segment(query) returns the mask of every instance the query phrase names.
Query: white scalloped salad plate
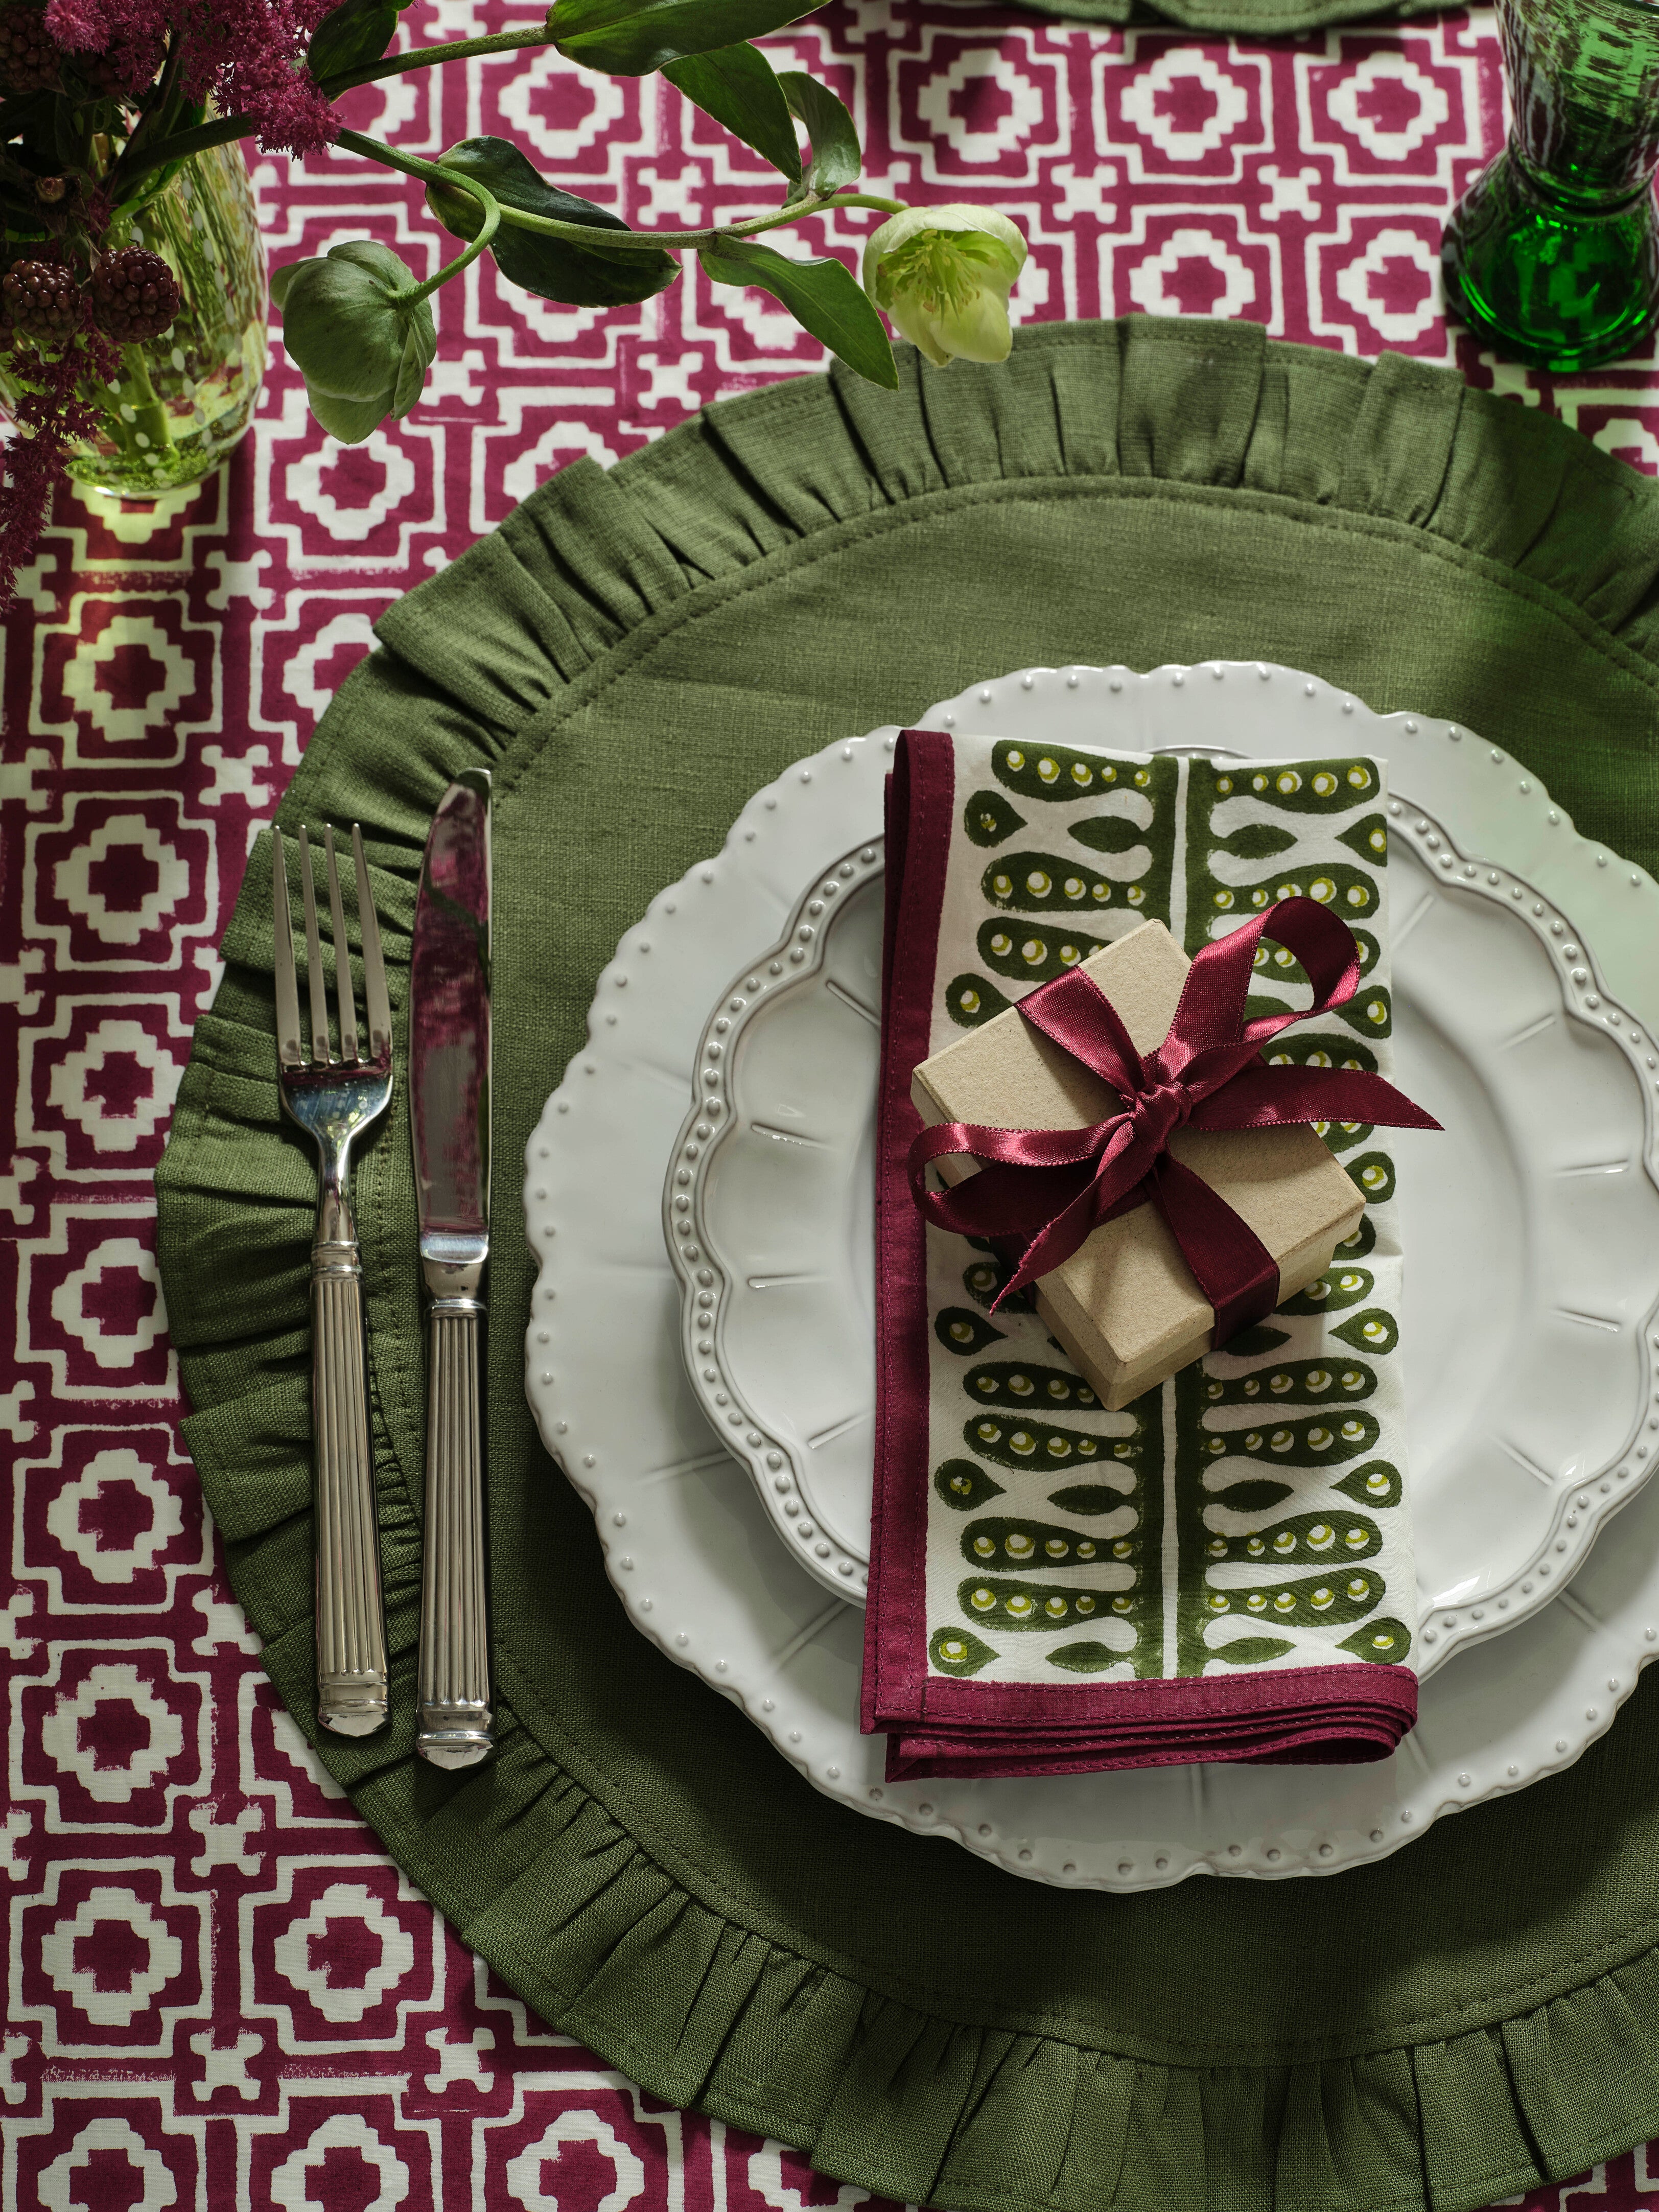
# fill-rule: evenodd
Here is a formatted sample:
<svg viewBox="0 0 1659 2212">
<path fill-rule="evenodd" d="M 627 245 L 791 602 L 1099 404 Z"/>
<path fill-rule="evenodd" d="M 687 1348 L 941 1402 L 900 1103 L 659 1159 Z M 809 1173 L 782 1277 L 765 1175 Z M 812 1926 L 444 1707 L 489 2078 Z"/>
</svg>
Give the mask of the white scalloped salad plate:
<svg viewBox="0 0 1659 2212">
<path fill-rule="evenodd" d="M 1352 1769 L 1209 1767 L 1025 1780 L 885 1783 L 883 1740 L 860 1735 L 857 1721 L 870 1450 L 869 1112 L 877 1038 L 881 793 L 894 731 L 830 746 L 749 802 L 721 854 L 657 898 L 599 981 L 589 1033 L 527 1149 L 526 1217 L 541 1269 L 527 1342 L 527 1389 L 543 1434 L 596 1513 L 611 1575 L 639 1628 L 742 1707 L 817 1786 L 872 1814 L 950 1838 L 1024 1876 L 1114 1890 L 1158 1887 L 1199 1871 L 1267 1876 L 1335 1870 L 1391 1850 L 1439 1816 L 1568 1764 L 1604 1728 L 1659 1639 L 1659 1491 L 1640 1494 L 1659 1433 L 1653 1378 L 1659 1257 L 1654 1121 L 1659 892 L 1646 874 L 1583 840 L 1535 780 L 1469 732 L 1423 717 L 1377 715 L 1316 679 L 1262 664 L 1211 664 L 1197 669 L 1023 671 L 931 709 L 925 725 L 1127 751 L 1202 745 L 1267 758 L 1362 752 L 1388 758 L 1399 1079 L 1448 1125 L 1444 1136 L 1396 1139 L 1408 1239 L 1405 1318 L 1425 1680 L 1418 1726 L 1390 1761 Z M 1618 1541 L 1584 1556 L 1601 1521 L 1632 1499 Z M 709 1312 L 721 1317 L 719 1360 L 696 1355 Z M 691 1074 L 715 1113 L 685 1114 Z"/>
</svg>

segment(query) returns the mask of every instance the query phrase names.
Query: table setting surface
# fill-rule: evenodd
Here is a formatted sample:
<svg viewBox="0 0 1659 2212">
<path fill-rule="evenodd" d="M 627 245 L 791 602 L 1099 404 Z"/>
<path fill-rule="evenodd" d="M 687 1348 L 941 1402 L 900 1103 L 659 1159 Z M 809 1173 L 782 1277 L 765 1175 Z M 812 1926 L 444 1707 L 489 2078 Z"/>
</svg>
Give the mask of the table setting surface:
<svg viewBox="0 0 1659 2212">
<path fill-rule="evenodd" d="M 149 510 L 64 494 L 6 625 L 0 1019 L 18 1119 L 0 1212 L 16 1325 L 0 1414 L 9 1440 L 11 1981 L 0 2080 L 14 2201 L 200 2204 L 807 2208 L 888 2197 L 969 2206 L 1119 2203 L 1635 2206 L 1659 2201 L 1654 1915 L 1641 1880 L 1659 1824 L 1633 1648 L 1576 1765 L 1334 1880 L 1194 1881 L 1143 1898 L 1069 1894 L 838 1805 L 625 1616 L 587 1506 L 542 1449 L 522 1386 L 537 1270 L 519 1220 L 518 1163 L 580 1064 L 596 981 L 666 890 L 714 862 L 750 798 L 797 763 L 1020 669 L 1281 663 L 1376 710 L 1463 726 L 1536 775 L 1587 840 L 1639 873 L 1659 864 L 1650 769 L 1659 527 L 1651 357 L 1567 382 L 1504 366 L 1448 330 L 1434 273 L 1439 224 L 1500 133 L 1498 43 L 1488 15 L 1312 30 L 1292 40 L 913 5 L 827 10 L 781 41 L 843 90 L 863 126 L 870 175 L 1017 205 L 1032 238 L 1008 368 L 903 377 L 890 399 L 841 377 L 776 384 L 823 361 L 810 339 L 700 279 L 622 315 L 547 307 L 474 272 L 445 301 L 428 404 L 357 449 L 325 440 L 278 346 L 253 433 L 222 476 Z M 422 845 L 444 786 L 475 767 L 495 779 L 497 1229 L 488 1353 L 497 1756 L 457 1778 L 413 1756 L 423 1388 L 406 1094 L 356 1167 L 394 1724 L 384 1739 L 313 1743 L 306 1268 L 315 1181 L 278 1112 L 273 1039 L 270 821 L 361 823 L 400 1050 Z M 520 130 L 639 221 L 744 207 L 755 187 L 653 88 L 513 56 L 353 97 L 402 146 L 429 154 L 465 130 Z M 266 159 L 253 179 L 274 259 L 349 232 L 398 237 L 416 194 L 348 163 Z M 507 11 L 426 4 L 404 18 L 416 41 L 516 21 Z M 1193 2004 L 1200 1983 L 1250 2002 Z"/>
</svg>

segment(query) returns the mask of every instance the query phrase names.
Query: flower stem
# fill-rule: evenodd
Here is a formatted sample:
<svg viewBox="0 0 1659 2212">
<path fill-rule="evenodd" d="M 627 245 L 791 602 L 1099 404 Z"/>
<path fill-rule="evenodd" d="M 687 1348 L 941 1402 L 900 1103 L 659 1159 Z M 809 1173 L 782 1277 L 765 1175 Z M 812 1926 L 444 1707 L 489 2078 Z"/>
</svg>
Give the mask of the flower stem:
<svg viewBox="0 0 1659 2212">
<path fill-rule="evenodd" d="M 112 179 L 114 204 L 118 205 L 131 198 L 137 183 L 150 171 L 214 147 L 255 136 L 259 126 L 247 116 L 234 115 L 176 133 L 143 149 L 129 166 L 125 155 L 118 164 L 118 179 Z"/>
<path fill-rule="evenodd" d="M 489 246 L 499 228 L 504 213 L 501 205 L 489 191 L 472 178 L 456 175 L 452 181 L 462 191 L 477 200 L 483 212 L 480 228 L 462 253 L 416 288 L 410 298 L 411 303 L 425 300 L 454 276 L 459 275 Z"/>
<path fill-rule="evenodd" d="M 605 251 L 696 248 L 721 237 L 744 238 L 836 208 L 866 208 L 892 215 L 903 211 L 904 203 L 875 194 L 842 190 L 826 196 L 811 195 L 770 215 L 752 218 L 726 228 L 678 232 L 603 231 Z M 118 205 L 149 170 L 211 148 L 254 136 L 258 126 L 246 116 L 234 115 L 173 135 L 147 148 L 131 162 L 124 154 L 116 171 L 114 198 Z M 548 43 L 540 34 L 514 33 L 416 50 L 357 76 L 324 80 L 324 89 L 331 93 L 432 62 Z M 343 129 L 337 142 L 344 149 L 428 181 L 453 185 L 460 181 L 457 173 L 420 160 L 356 131 Z M 507 225 L 592 246 L 594 226 L 574 224 L 501 205 L 496 220 Z"/>
<path fill-rule="evenodd" d="M 157 118 L 167 114 L 171 108 L 183 62 L 187 35 L 176 27 L 171 34 L 161 73 L 152 88 L 121 156 L 118 158 L 110 182 L 112 198 L 118 200 L 123 182 L 123 171 L 129 157 L 137 158 L 146 142 L 155 137 Z"/>
<path fill-rule="evenodd" d="M 365 70 L 339 74 L 319 80 L 321 90 L 331 100 L 350 88 L 417 68 L 551 44 L 544 24 L 532 30 L 509 32 L 412 49 L 385 58 Z"/>
<path fill-rule="evenodd" d="M 605 252 L 700 247 L 721 238 L 743 238 L 837 207 L 867 206 L 891 213 L 901 211 L 902 204 L 873 195 L 839 193 L 827 196 L 811 195 L 770 215 L 749 219 L 726 228 L 676 232 L 617 230 L 534 215 L 507 204 L 500 207 L 500 221 L 509 228 L 525 229 L 590 247 L 600 246 Z M 342 149 L 447 189 L 472 183 L 463 173 L 416 157 L 347 129 L 337 142 Z"/>
<path fill-rule="evenodd" d="M 131 342 L 121 348 L 129 381 L 137 401 L 133 432 L 143 431 L 154 448 L 166 448 L 173 443 L 170 416 L 153 388 L 143 346 Z"/>
<path fill-rule="evenodd" d="M 483 37 L 416 48 L 384 58 L 368 69 L 319 80 L 320 88 L 331 100 L 356 87 L 420 68 L 464 59 L 549 45 L 544 26 L 528 31 L 506 32 Z M 119 180 L 121 198 L 137 179 L 153 167 L 213 147 L 255 135 L 258 126 L 248 116 L 238 114 L 208 122 L 149 147 L 129 164 L 123 162 Z"/>
</svg>

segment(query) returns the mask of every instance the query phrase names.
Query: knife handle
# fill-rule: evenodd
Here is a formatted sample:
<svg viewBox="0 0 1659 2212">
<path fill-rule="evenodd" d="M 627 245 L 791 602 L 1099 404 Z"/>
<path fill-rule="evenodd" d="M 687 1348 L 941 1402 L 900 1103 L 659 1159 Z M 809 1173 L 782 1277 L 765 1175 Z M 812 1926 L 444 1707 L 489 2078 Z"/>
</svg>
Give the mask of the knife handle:
<svg viewBox="0 0 1659 2212">
<path fill-rule="evenodd" d="M 316 1656 L 319 1721 L 328 1730 L 351 1737 L 368 1735 L 386 1724 L 389 1706 L 373 1467 L 368 1423 L 364 1311 L 356 1228 L 343 1195 L 325 1188 L 313 1248 L 313 1394 L 316 1553 Z"/>
<path fill-rule="evenodd" d="M 418 1751 L 426 1759 L 446 1769 L 469 1766 L 486 1758 L 492 1750 L 483 1524 L 482 1422 L 479 1389 L 479 1326 L 483 1305 L 473 1297 L 434 1298 L 431 1310 Z"/>
</svg>

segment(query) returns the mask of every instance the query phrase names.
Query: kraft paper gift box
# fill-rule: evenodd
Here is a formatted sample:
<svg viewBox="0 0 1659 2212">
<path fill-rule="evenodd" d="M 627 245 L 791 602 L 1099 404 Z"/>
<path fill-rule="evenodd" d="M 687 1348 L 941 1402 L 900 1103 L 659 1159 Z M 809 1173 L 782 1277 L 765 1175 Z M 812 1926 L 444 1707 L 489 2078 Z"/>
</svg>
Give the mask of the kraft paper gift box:
<svg viewBox="0 0 1659 2212">
<path fill-rule="evenodd" d="M 1036 1309 L 1109 1409 L 1119 1409 L 1209 1351 L 1216 1318 L 1157 1207 L 1147 1202 L 1101 1225 L 1081 1249 L 1036 1285 Z M 1294 1297 L 1321 1276 L 1364 1213 L 1364 1199 L 1311 1126 L 1233 1131 L 1178 1130 L 1168 1149 L 1226 1200 L 1270 1251 L 1279 1267 L 1281 1299 Z M 1069 1128 L 1099 1122 L 1122 1108 L 1117 1093 L 1011 1008 L 915 1068 L 911 1095 L 924 1123 L 957 1122 L 1019 1129 Z M 1115 1007 L 1138 1052 L 1152 1052 L 1165 1037 L 1191 963 L 1162 922 L 1148 921 L 1079 963 Z M 937 1166 L 950 1182 L 975 1172 L 971 1164 L 949 1156 Z"/>
</svg>

